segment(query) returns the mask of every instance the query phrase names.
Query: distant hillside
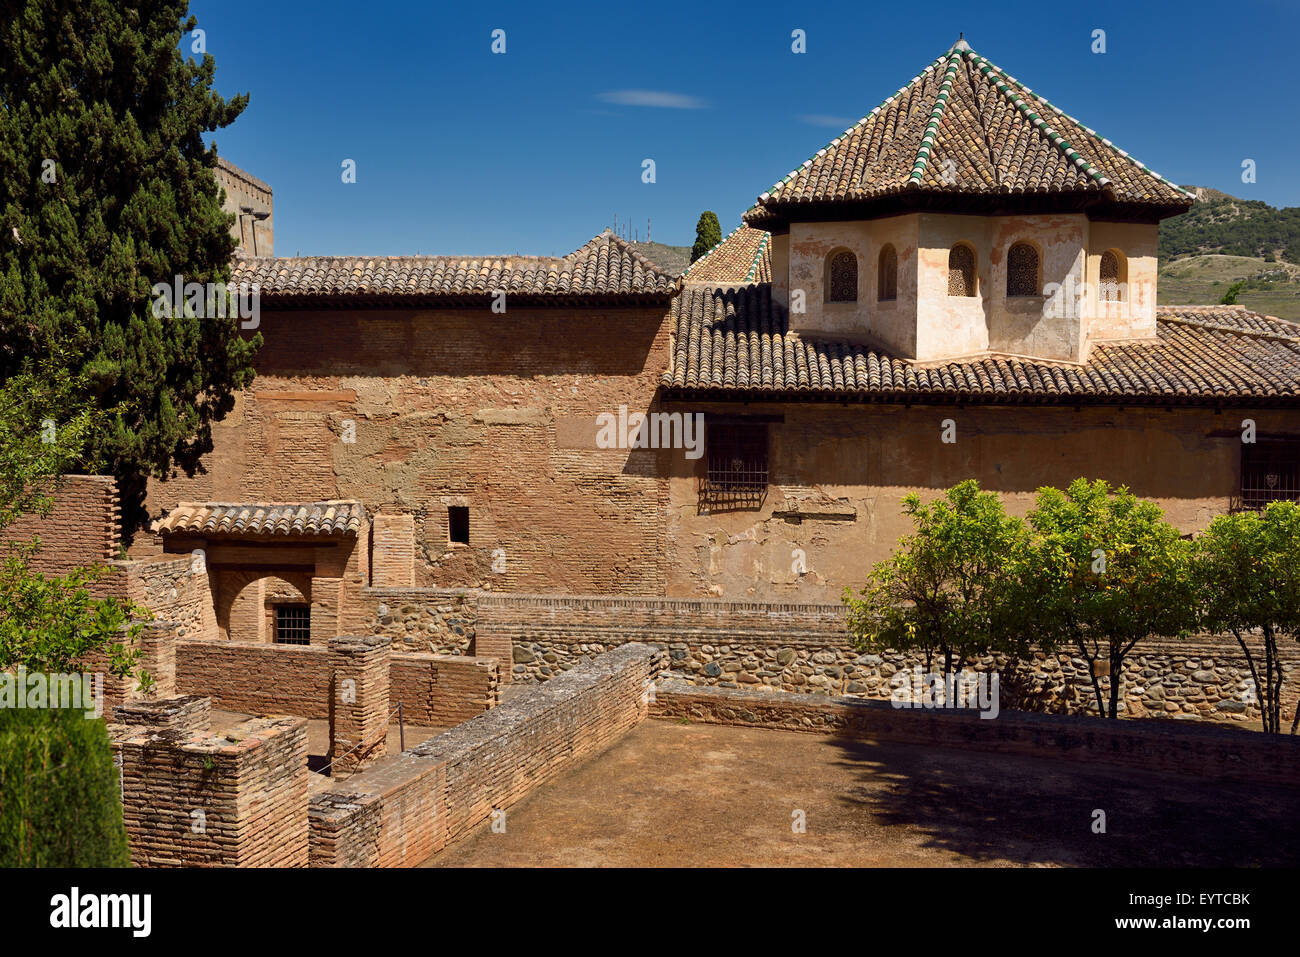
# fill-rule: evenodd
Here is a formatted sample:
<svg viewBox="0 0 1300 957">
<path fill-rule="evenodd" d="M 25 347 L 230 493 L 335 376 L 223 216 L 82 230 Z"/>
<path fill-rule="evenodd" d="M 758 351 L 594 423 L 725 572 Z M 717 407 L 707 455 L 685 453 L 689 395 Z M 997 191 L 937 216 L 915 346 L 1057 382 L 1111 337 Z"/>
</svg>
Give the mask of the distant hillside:
<svg viewBox="0 0 1300 957">
<path fill-rule="evenodd" d="M 1210 253 L 1265 259 L 1278 258 L 1300 265 L 1300 207 L 1276 209 L 1261 201 L 1245 200 L 1208 188 L 1189 187 L 1197 196 L 1197 201 L 1187 213 L 1164 221 L 1160 228 L 1159 254 L 1162 263 L 1183 256 Z"/>
<path fill-rule="evenodd" d="M 1244 200 L 1213 189 L 1188 187 L 1198 198 L 1189 212 L 1160 223 L 1158 300 L 1162 304 L 1216 304 L 1235 281 L 1245 281 L 1237 301 L 1253 310 L 1300 322 L 1300 208 L 1276 209 L 1260 201 Z"/>
<path fill-rule="evenodd" d="M 636 242 L 629 244 L 649 260 L 675 276 L 682 274 L 690 264 L 691 246 L 673 246 L 652 242 Z"/>
</svg>

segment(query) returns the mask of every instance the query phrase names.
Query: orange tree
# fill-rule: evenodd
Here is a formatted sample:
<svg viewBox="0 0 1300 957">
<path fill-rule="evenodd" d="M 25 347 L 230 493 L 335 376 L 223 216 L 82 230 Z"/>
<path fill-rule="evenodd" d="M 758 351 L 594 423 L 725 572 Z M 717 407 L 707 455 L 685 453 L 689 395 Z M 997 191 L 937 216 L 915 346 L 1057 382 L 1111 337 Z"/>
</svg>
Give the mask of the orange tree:
<svg viewBox="0 0 1300 957">
<path fill-rule="evenodd" d="M 1073 646 L 1087 662 L 1098 712 L 1116 719 L 1124 661 L 1137 643 L 1148 636 L 1173 637 L 1187 634 L 1197 623 L 1197 593 L 1192 572 L 1192 542 L 1184 540 L 1154 503 L 1137 498 L 1124 486 L 1113 488 L 1106 482 L 1079 478 L 1065 490 L 1041 488 L 1034 508 L 1027 517 L 1034 534 L 1029 550 L 1031 574 L 1020 580 L 1019 607 L 1028 611 L 1027 620 L 1040 647 Z M 1110 676 L 1108 696 L 1103 693 L 1101 678 L 1104 669 Z"/>
<path fill-rule="evenodd" d="M 1278 636 L 1300 636 L 1300 506 L 1292 502 L 1274 502 L 1263 513 L 1247 512 L 1219 516 L 1197 541 L 1195 575 L 1200 592 L 1204 627 L 1214 632 L 1232 632 L 1244 653 L 1259 697 L 1263 729 L 1269 733 L 1280 733 L 1282 688 L 1284 674 L 1278 654 Z"/>
</svg>

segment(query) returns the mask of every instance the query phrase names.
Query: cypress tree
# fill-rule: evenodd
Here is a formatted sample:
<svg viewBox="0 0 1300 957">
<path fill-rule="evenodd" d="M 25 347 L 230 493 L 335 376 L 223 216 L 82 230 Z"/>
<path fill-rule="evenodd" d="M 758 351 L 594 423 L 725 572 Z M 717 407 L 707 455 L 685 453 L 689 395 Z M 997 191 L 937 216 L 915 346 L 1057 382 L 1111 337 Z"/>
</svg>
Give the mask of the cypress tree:
<svg viewBox="0 0 1300 957">
<path fill-rule="evenodd" d="M 691 262 L 694 263 L 722 240 L 722 236 L 719 221 L 715 213 L 711 211 L 705 211 L 700 216 L 697 225 L 697 233 L 691 256 Z"/>
<path fill-rule="evenodd" d="M 241 337 L 238 318 L 155 317 L 152 287 L 157 282 L 225 282 L 235 244 L 213 172 L 217 155 L 202 136 L 232 123 L 248 103 L 246 94 L 225 100 L 213 90 L 215 62 L 210 53 L 194 60 L 199 44 L 186 0 L 144 0 L 128 5 L 112 0 L 0 0 L 0 381 L 35 369 L 55 355 L 68 357 L 68 372 L 85 385 L 80 400 L 112 412 L 85 448 L 85 456 L 116 476 L 122 493 L 124 533 L 130 534 L 144 520 L 143 499 L 148 476 L 165 477 L 178 468 L 192 475 L 212 446 L 211 425 L 231 410 L 236 392 L 253 380 L 251 362 L 261 336 Z"/>
</svg>

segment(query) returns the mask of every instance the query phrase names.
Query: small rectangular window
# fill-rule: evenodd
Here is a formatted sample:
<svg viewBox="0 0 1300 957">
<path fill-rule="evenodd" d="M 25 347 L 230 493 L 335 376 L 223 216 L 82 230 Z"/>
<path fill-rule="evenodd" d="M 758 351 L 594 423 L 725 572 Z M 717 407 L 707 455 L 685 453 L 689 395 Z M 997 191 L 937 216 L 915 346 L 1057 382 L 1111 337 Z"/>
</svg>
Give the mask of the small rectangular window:
<svg viewBox="0 0 1300 957">
<path fill-rule="evenodd" d="M 768 485 L 768 427 L 766 423 L 709 423 L 706 428 L 706 474 L 700 481 L 699 510 L 703 512 L 729 508 L 740 509 L 761 509 Z"/>
<path fill-rule="evenodd" d="M 1272 501 L 1300 501 L 1300 441 L 1261 440 L 1253 443 L 1242 443 L 1241 472 L 1241 495 L 1243 507 L 1250 509 L 1262 508 Z"/>
<path fill-rule="evenodd" d="M 306 645 L 310 645 L 310 606 L 302 604 L 289 605 L 278 605 L 275 610 L 275 643 Z"/>
<path fill-rule="evenodd" d="M 448 506 L 448 515 L 449 539 L 450 543 L 469 544 L 469 509 L 465 506 Z"/>
</svg>

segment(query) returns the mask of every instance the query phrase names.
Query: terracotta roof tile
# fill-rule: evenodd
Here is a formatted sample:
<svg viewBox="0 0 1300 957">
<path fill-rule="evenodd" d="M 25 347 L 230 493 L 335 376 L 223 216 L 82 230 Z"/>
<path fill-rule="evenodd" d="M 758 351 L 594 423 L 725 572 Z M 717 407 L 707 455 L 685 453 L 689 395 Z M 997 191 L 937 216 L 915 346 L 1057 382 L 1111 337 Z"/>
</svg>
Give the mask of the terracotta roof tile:
<svg viewBox="0 0 1300 957">
<path fill-rule="evenodd" d="M 354 499 L 305 503 L 197 503 L 183 502 L 152 525 L 153 532 L 241 536 L 301 535 L 336 536 L 356 535 L 367 519 L 364 507 Z"/>
<path fill-rule="evenodd" d="M 741 225 L 690 266 L 683 275 L 685 283 L 700 283 L 715 286 L 744 285 L 771 281 L 770 235 L 767 231 Z"/>
<path fill-rule="evenodd" d="M 1085 364 L 1076 365 L 996 355 L 951 362 L 919 365 L 867 344 L 804 338 L 789 331 L 786 309 L 772 299 L 770 283 L 737 288 L 686 287 L 672 305 L 673 349 L 663 383 L 669 389 L 735 393 L 771 392 L 790 397 L 844 396 L 878 400 L 1061 401 L 1141 402 L 1156 399 L 1210 403 L 1219 399 L 1300 401 L 1300 325 L 1230 307 L 1195 306 L 1159 307 L 1157 342 L 1098 344 Z"/>
<path fill-rule="evenodd" d="M 771 220 L 775 210 L 797 204 L 859 202 L 909 191 L 1006 196 L 1030 194 L 1094 194 L 1112 201 L 1168 207 L 1190 206 L 1191 195 L 1166 180 L 1002 71 L 962 42 L 937 59 L 908 84 L 760 196 L 744 219 L 755 226 Z"/>
<path fill-rule="evenodd" d="M 533 301 L 628 297 L 665 300 L 680 286 L 679 280 L 649 260 L 608 229 L 565 257 L 504 256 L 500 257 L 398 256 L 374 257 L 271 257 L 235 259 L 231 283 L 259 284 L 261 296 L 284 300 L 329 299 L 333 305 L 346 306 L 360 299 L 438 299 L 485 302 L 498 290 Z"/>
</svg>

